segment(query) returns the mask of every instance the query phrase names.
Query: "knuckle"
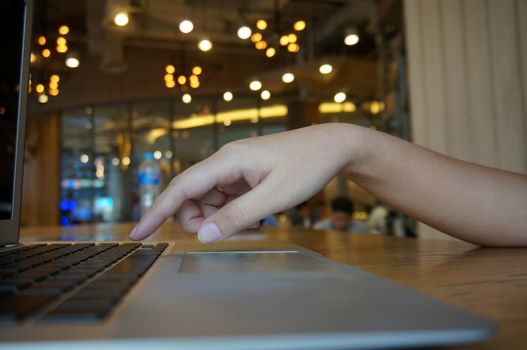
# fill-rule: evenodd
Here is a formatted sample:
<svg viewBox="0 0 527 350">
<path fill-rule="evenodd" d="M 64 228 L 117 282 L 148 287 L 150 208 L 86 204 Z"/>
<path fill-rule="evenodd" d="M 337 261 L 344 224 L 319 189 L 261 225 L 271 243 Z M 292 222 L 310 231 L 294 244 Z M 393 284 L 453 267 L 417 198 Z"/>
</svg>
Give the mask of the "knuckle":
<svg viewBox="0 0 527 350">
<path fill-rule="evenodd" d="M 247 215 L 245 211 L 240 207 L 238 203 L 232 201 L 227 207 L 225 213 L 225 218 L 231 226 L 233 230 L 239 230 L 244 229 L 247 225 Z"/>
</svg>

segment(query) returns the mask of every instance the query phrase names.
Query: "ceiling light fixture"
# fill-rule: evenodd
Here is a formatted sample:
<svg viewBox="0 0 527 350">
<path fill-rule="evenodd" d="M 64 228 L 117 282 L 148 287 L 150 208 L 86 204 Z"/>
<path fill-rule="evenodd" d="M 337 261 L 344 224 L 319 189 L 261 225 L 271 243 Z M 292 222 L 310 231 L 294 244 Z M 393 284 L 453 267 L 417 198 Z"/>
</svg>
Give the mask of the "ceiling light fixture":
<svg viewBox="0 0 527 350">
<path fill-rule="evenodd" d="M 243 26 L 238 29 L 237 34 L 240 39 L 244 40 L 248 39 L 251 35 L 252 33 L 251 29 L 247 26 Z"/>
<path fill-rule="evenodd" d="M 65 61 L 66 66 L 70 68 L 75 68 L 79 67 L 80 63 L 80 61 L 78 55 L 72 52 L 69 53 Z"/>
<path fill-rule="evenodd" d="M 292 83 L 295 79 L 295 77 L 293 73 L 287 72 L 282 75 L 282 81 L 285 83 Z"/>
<path fill-rule="evenodd" d="M 347 97 L 345 93 L 343 92 L 339 92 L 334 95 L 334 101 L 337 103 L 341 103 L 345 101 Z"/>
<path fill-rule="evenodd" d="M 353 28 L 349 28 L 345 31 L 344 36 L 345 34 L 344 41 L 345 45 L 350 46 L 356 45 L 359 41 L 360 39 L 357 30 Z"/>
<path fill-rule="evenodd" d="M 233 97 L 233 96 L 232 92 L 228 91 L 226 91 L 223 95 L 223 99 L 227 102 L 228 102 L 232 101 Z"/>
<path fill-rule="evenodd" d="M 210 51 L 212 49 L 213 45 L 211 41 L 207 39 L 203 39 L 198 43 L 198 47 L 201 51 L 206 52 Z"/>
<path fill-rule="evenodd" d="M 179 25 L 179 29 L 182 33 L 187 34 L 191 32 L 194 28 L 194 27 L 193 23 L 189 20 L 183 20 Z"/>
<path fill-rule="evenodd" d="M 333 66 L 329 64 L 323 64 L 319 67 L 319 71 L 320 73 L 325 75 L 331 73 L 333 70 Z"/>
<path fill-rule="evenodd" d="M 261 99 L 264 100 L 269 100 L 271 96 L 271 95 L 270 91 L 266 90 L 263 90 L 260 95 Z"/>
<path fill-rule="evenodd" d="M 192 100 L 192 98 L 190 94 L 186 93 L 187 94 L 182 95 L 182 102 L 186 104 L 190 103 Z"/>
<path fill-rule="evenodd" d="M 252 81 L 251 81 L 249 85 L 250 90 L 255 91 L 257 91 L 261 89 L 262 87 L 262 83 L 260 81 L 256 80 Z"/>
<path fill-rule="evenodd" d="M 122 27 L 126 26 L 129 22 L 129 16 L 127 12 L 125 11 L 119 11 L 114 17 L 114 23 L 118 26 Z"/>
</svg>

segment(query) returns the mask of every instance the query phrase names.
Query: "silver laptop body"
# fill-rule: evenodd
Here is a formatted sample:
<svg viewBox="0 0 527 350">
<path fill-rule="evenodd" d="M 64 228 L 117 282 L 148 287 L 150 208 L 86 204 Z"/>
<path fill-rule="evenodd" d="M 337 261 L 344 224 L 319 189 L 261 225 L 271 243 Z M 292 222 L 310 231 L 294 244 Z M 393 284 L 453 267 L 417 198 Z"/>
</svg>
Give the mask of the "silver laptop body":
<svg viewBox="0 0 527 350">
<path fill-rule="evenodd" d="M 495 324 L 481 317 L 418 293 L 398 284 L 375 276 L 347 265 L 338 264 L 315 253 L 287 243 L 259 240 L 234 240 L 211 245 L 191 241 L 171 243 L 161 256 L 104 321 L 50 322 L 40 318 L 61 301 L 42 308 L 32 317 L 21 322 L 0 323 L 0 347 L 14 349 L 57 349 L 129 348 L 203 349 L 361 349 L 442 345 L 476 341 L 492 335 L 496 328 Z M 2 169 L 11 169 L 1 177 L 2 192 L 11 187 L 9 195 L 2 194 L 0 205 L 0 253 L 18 246 L 24 135 L 27 99 L 26 88 L 17 97 L 15 112 L 9 110 L 13 132 L 11 144 L 15 149 L 11 158 L 2 153 Z M 6 0 L 2 6 L 17 4 L 25 16 L 20 34 L 20 64 L 17 69 L 20 87 L 27 87 L 30 43 L 32 1 Z"/>
</svg>

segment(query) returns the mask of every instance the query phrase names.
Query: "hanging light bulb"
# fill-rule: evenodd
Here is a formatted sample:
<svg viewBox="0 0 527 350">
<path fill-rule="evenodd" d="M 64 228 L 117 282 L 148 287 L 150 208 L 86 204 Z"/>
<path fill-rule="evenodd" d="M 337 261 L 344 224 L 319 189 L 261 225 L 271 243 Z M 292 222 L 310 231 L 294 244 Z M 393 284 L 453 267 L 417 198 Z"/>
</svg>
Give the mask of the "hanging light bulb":
<svg viewBox="0 0 527 350">
<path fill-rule="evenodd" d="M 247 26 L 243 26 L 238 29 L 237 34 L 240 39 L 244 40 L 248 39 L 251 35 L 252 33 L 251 29 Z"/>
<path fill-rule="evenodd" d="M 295 31 L 301 31 L 305 29 L 306 27 L 306 22 L 303 20 L 299 20 L 294 23 L 293 27 Z"/>
<path fill-rule="evenodd" d="M 38 96 L 38 99 L 39 103 L 44 104 L 48 102 L 49 98 L 46 94 L 42 94 Z"/>
<path fill-rule="evenodd" d="M 47 41 L 45 36 L 39 36 L 38 39 L 38 44 L 42 46 L 46 44 L 46 40 Z"/>
<path fill-rule="evenodd" d="M 179 25 L 179 29 L 182 33 L 187 34 L 191 32 L 194 28 L 194 27 L 193 23 L 189 20 L 183 20 Z"/>
<path fill-rule="evenodd" d="M 165 67 L 165 69 L 166 73 L 170 74 L 174 74 L 175 72 L 175 67 L 172 65 L 170 64 Z"/>
<path fill-rule="evenodd" d="M 256 23 L 256 27 L 260 30 L 264 30 L 266 29 L 268 25 L 266 21 L 263 19 L 259 19 Z"/>
<path fill-rule="evenodd" d="M 210 51 L 212 49 L 213 45 L 211 41 L 207 39 L 203 39 L 198 43 L 198 47 L 201 51 L 206 52 Z"/>
<path fill-rule="evenodd" d="M 63 25 L 58 28 L 58 33 L 61 35 L 67 35 L 69 32 L 69 27 L 67 25 Z"/>
<path fill-rule="evenodd" d="M 267 48 L 266 52 L 266 56 L 269 58 L 274 57 L 276 53 L 276 49 L 272 47 L 268 47 L 270 48 Z"/>
<path fill-rule="evenodd" d="M 255 43 L 261 41 L 263 38 L 262 34 L 257 32 L 257 33 L 252 34 L 251 37 L 250 36 L 252 42 Z"/>
<path fill-rule="evenodd" d="M 259 50 L 263 50 L 267 48 L 267 42 L 264 40 L 262 40 L 258 42 L 255 45 L 256 49 Z"/>
<path fill-rule="evenodd" d="M 197 76 L 201 74 L 202 72 L 202 68 L 199 66 L 194 66 L 192 69 L 192 73 Z"/>
</svg>

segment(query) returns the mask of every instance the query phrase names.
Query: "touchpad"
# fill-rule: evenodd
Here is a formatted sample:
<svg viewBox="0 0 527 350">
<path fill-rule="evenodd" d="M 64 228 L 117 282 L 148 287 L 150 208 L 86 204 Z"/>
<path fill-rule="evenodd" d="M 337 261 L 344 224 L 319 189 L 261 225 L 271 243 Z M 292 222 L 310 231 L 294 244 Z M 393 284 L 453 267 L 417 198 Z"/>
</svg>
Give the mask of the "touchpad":
<svg viewBox="0 0 527 350">
<path fill-rule="evenodd" d="M 327 271 L 332 270 L 331 266 L 322 262 L 315 258 L 298 251 L 226 251 L 204 252 L 188 252 L 184 254 L 183 260 L 180 268 L 180 272 L 185 273 L 242 273 L 265 272 L 309 271 Z"/>
</svg>

